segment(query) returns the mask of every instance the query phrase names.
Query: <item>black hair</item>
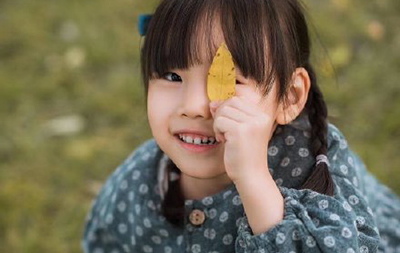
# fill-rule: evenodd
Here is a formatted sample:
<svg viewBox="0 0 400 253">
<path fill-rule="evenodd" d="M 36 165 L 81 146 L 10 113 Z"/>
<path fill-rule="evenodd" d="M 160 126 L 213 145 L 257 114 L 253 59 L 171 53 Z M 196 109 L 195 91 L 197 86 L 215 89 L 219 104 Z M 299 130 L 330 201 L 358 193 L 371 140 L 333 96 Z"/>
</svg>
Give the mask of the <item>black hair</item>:
<svg viewBox="0 0 400 253">
<path fill-rule="evenodd" d="M 293 74 L 296 68 L 301 67 L 305 68 L 310 76 L 311 84 L 307 102 L 305 106 L 311 126 L 312 153 L 315 157 L 319 155 L 327 155 L 327 108 L 322 94 L 317 84 L 316 75 L 310 63 L 310 39 L 303 7 L 299 1 L 294 0 L 163 0 L 157 8 L 150 21 L 141 54 L 141 68 L 146 97 L 147 98 L 149 79 L 161 77 L 172 69 L 185 69 L 205 61 L 211 62 L 218 45 L 214 44 L 212 36 L 205 36 L 216 24 L 220 24 L 225 41 L 232 55 L 234 63 L 242 72 L 246 78 L 250 77 L 257 81 L 258 85 L 264 96 L 268 94 L 275 81 L 278 85 L 277 101 L 284 103 L 288 102 L 287 97 Z M 334 192 L 333 183 L 327 164 L 322 162 L 315 166 L 311 174 L 298 189 L 310 189 L 320 193 L 332 196 Z M 168 217 L 183 215 L 180 209 L 172 206 L 165 200 L 163 206 L 164 214 Z M 207 59 L 200 59 L 200 50 L 205 47 Z M 183 205 L 183 201 L 174 201 L 178 206 Z"/>
</svg>

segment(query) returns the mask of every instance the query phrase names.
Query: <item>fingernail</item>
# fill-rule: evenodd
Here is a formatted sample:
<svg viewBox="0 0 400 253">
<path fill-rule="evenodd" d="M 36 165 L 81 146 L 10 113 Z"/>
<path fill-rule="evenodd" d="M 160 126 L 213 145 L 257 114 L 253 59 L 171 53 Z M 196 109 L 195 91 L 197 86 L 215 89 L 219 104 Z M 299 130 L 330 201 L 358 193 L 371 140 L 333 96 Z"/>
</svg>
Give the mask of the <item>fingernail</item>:
<svg viewBox="0 0 400 253">
<path fill-rule="evenodd" d="M 218 107 L 221 102 L 222 101 L 214 101 L 210 102 L 210 107 L 214 107 L 212 108 Z"/>
</svg>

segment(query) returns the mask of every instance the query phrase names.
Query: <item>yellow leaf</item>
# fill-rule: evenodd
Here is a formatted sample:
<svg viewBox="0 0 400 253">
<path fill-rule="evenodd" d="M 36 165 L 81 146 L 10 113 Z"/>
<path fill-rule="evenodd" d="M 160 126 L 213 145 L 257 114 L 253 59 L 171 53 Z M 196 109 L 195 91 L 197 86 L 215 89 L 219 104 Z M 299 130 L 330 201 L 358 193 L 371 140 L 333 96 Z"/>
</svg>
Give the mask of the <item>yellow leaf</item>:
<svg viewBox="0 0 400 253">
<path fill-rule="evenodd" d="M 217 52 L 214 58 L 208 74 L 207 86 L 207 90 L 208 96 L 211 101 L 223 100 L 231 98 L 235 95 L 236 75 L 234 63 L 232 59 L 232 56 L 227 47 L 225 43 L 222 43 Z"/>
</svg>

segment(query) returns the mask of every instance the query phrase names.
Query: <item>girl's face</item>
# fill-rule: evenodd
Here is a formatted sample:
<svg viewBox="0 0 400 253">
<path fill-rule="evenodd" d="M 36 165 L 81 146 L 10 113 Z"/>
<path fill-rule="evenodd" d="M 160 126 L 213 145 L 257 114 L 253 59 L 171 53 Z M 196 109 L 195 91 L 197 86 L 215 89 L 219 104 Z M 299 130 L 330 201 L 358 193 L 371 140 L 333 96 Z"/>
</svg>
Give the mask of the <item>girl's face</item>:
<svg viewBox="0 0 400 253">
<path fill-rule="evenodd" d="M 162 78 L 149 80 L 149 86 L 147 103 L 149 124 L 153 135 L 160 148 L 166 153 L 183 173 L 191 177 L 202 179 L 210 179 L 220 177 L 226 177 L 224 165 L 224 146 L 223 142 L 208 146 L 192 144 L 186 144 L 179 138 L 179 134 L 194 138 L 215 137 L 213 129 L 213 118 L 209 108 L 210 101 L 207 94 L 207 77 L 211 62 L 194 66 L 188 69 L 175 69 L 165 74 Z M 276 84 L 274 84 L 272 89 L 267 97 L 262 97 L 261 93 L 256 87 L 255 80 L 243 78 L 240 71 L 236 66 L 237 83 L 236 86 L 236 96 L 246 99 L 255 104 L 274 119 L 276 119 L 277 102 L 276 101 Z M 217 43 L 221 44 L 223 40 L 219 39 Z"/>
</svg>

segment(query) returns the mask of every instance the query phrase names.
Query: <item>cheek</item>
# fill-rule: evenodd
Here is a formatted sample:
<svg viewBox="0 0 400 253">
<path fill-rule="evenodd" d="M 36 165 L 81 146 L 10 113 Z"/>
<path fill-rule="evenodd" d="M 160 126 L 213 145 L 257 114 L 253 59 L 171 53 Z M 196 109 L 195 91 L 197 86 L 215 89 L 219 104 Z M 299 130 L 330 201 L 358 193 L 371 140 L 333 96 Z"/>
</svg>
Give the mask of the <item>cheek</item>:
<svg viewBox="0 0 400 253">
<path fill-rule="evenodd" d="M 173 99 L 170 92 L 163 91 L 163 89 L 155 88 L 151 88 L 149 87 L 147 103 L 147 113 L 150 127 L 156 133 L 164 128 L 167 129 L 169 124 L 168 125 L 168 120 L 173 113 L 174 109 Z"/>
</svg>

